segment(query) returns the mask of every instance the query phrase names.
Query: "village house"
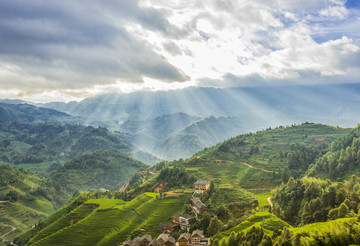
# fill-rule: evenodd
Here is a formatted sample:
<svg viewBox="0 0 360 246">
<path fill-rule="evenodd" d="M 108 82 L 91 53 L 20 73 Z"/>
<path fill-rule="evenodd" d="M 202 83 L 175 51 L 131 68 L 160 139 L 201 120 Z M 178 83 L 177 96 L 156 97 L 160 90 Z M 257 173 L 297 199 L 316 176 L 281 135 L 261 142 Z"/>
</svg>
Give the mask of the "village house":
<svg viewBox="0 0 360 246">
<path fill-rule="evenodd" d="M 204 191 L 209 189 L 210 187 L 210 182 L 208 181 L 202 180 L 198 180 L 194 183 L 195 189 L 195 190 L 200 191 Z"/>
<path fill-rule="evenodd" d="M 184 214 L 184 215 L 177 212 L 175 213 L 174 213 L 172 217 L 173 217 L 173 223 L 179 224 L 181 229 L 184 230 L 186 230 L 190 228 L 191 224 L 195 219 L 196 218 L 190 215 L 186 214 Z"/>
<path fill-rule="evenodd" d="M 206 238 L 203 234 L 203 230 L 195 230 L 192 234 L 188 233 L 182 233 L 179 237 L 177 241 L 176 241 L 174 237 L 170 236 L 170 234 L 166 234 L 164 233 L 159 235 L 157 239 L 152 240 L 152 239 L 151 235 L 146 235 L 139 237 L 137 237 L 132 240 L 125 241 L 122 245 L 123 246 L 179 246 L 209 246 L 210 244 L 210 238 Z"/>
<path fill-rule="evenodd" d="M 178 239 L 178 245 L 181 246 L 187 246 L 191 245 L 191 239 L 190 241 L 191 236 L 192 235 L 188 233 L 184 233 L 180 235 Z"/>
<path fill-rule="evenodd" d="M 182 230 L 186 230 L 190 228 L 191 224 L 195 219 L 193 216 L 187 214 L 183 214 L 185 215 L 180 216 L 179 221 L 180 227 Z"/>
<path fill-rule="evenodd" d="M 179 225 L 175 223 L 169 222 L 168 222 L 164 224 L 161 224 L 160 228 L 163 233 L 172 233 L 176 231 L 178 231 L 179 227 Z"/>
<path fill-rule="evenodd" d="M 182 214 L 181 214 L 177 212 L 172 215 L 173 221 L 173 223 L 179 223 L 180 221 L 180 216 L 182 216 Z"/>
<path fill-rule="evenodd" d="M 190 241 L 192 246 L 206 246 L 210 245 L 210 238 L 206 238 L 203 234 L 203 231 L 201 230 L 195 230 L 191 235 Z"/>
<path fill-rule="evenodd" d="M 192 197 L 191 200 L 192 208 L 195 212 L 196 213 L 198 214 L 203 212 L 207 210 L 207 208 L 205 204 L 198 198 L 196 197 Z"/>
<path fill-rule="evenodd" d="M 168 234 L 163 234 L 165 233 L 161 234 L 160 234 L 156 240 L 156 246 L 175 246 L 175 244 L 176 242 L 174 238 Z"/>
</svg>

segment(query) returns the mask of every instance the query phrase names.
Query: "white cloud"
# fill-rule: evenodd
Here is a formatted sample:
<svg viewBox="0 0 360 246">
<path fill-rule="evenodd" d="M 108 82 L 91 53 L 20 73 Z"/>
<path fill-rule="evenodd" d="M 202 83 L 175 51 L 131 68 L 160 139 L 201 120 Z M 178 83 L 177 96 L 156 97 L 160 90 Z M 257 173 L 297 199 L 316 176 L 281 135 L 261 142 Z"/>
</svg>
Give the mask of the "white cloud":
<svg viewBox="0 0 360 246">
<path fill-rule="evenodd" d="M 349 13 L 347 9 L 343 6 L 331 6 L 325 9 L 320 10 L 319 14 L 322 16 L 327 17 L 334 17 L 339 19 L 343 19 L 347 17 Z"/>
</svg>

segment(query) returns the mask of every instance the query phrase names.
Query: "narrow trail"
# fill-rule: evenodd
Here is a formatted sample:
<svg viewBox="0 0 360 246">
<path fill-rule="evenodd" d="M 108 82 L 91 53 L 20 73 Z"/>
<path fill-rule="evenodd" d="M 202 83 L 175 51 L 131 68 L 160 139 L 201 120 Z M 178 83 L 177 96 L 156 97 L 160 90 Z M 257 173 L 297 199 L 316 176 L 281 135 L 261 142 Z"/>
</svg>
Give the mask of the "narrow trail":
<svg viewBox="0 0 360 246">
<path fill-rule="evenodd" d="M 12 230 L 2 235 L 0 238 L 3 238 L 11 233 L 17 229 L 18 228 L 12 227 Z"/>
<path fill-rule="evenodd" d="M 216 162 L 221 163 L 240 163 L 245 165 L 253 169 L 261 170 L 265 172 L 272 172 L 268 170 L 260 167 L 257 167 L 245 162 L 237 162 L 226 160 L 215 159 Z"/>
<path fill-rule="evenodd" d="M 269 203 L 272 211 L 273 207 L 273 203 L 271 201 L 271 197 L 268 197 L 267 200 Z"/>
</svg>

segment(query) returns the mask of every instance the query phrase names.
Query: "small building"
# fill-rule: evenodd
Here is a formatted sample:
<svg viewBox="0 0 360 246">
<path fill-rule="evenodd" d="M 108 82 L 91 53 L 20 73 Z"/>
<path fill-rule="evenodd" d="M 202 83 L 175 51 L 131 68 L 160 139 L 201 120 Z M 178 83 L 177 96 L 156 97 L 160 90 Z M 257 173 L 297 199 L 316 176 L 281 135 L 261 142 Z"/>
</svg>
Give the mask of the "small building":
<svg viewBox="0 0 360 246">
<path fill-rule="evenodd" d="M 173 221 L 173 223 L 179 223 L 180 221 L 180 216 L 182 216 L 182 214 L 181 214 L 177 212 L 172 215 Z"/>
<path fill-rule="evenodd" d="M 178 230 L 179 229 L 179 225 L 175 223 L 169 222 L 166 223 L 161 225 L 161 229 L 163 232 L 164 233 L 172 233 Z"/>
<path fill-rule="evenodd" d="M 156 240 L 156 246 L 175 246 L 176 241 L 175 240 L 175 239 L 168 234 L 163 234 L 165 233 L 161 234 L 160 234 Z"/>
<path fill-rule="evenodd" d="M 179 216 L 179 221 L 180 227 L 182 230 L 186 230 L 190 228 L 191 224 L 195 219 L 193 216 L 186 214 Z"/>
<path fill-rule="evenodd" d="M 140 246 L 150 246 L 148 245 L 152 242 L 152 238 L 151 235 L 145 235 L 141 237 L 140 236 L 139 242 L 140 240 Z"/>
<path fill-rule="evenodd" d="M 210 245 L 210 238 L 206 238 L 203 234 L 203 231 L 201 230 L 195 230 L 191 235 L 190 241 L 192 246 L 206 246 Z"/>
<path fill-rule="evenodd" d="M 203 212 L 207 210 L 207 206 L 198 198 L 196 197 L 192 197 L 191 200 L 193 210 L 197 213 L 199 213 Z"/>
<path fill-rule="evenodd" d="M 208 181 L 202 180 L 198 180 L 194 183 L 195 189 L 195 190 L 199 190 L 204 191 L 209 189 L 210 187 L 210 182 Z"/>
<path fill-rule="evenodd" d="M 178 239 L 178 245 L 181 246 L 186 246 L 191 245 L 191 239 L 190 241 L 191 236 L 192 235 L 188 233 L 184 233 L 180 235 Z"/>
</svg>

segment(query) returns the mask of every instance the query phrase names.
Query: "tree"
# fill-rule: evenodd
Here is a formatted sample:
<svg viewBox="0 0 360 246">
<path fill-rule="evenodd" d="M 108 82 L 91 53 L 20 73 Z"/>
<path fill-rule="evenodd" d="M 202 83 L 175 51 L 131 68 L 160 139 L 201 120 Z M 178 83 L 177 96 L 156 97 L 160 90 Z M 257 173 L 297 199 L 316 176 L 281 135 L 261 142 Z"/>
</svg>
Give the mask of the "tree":
<svg viewBox="0 0 360 246">
<path fill-rule="evenodd" d="M 207 214 L 209 213 L 205 212 L 204 213 L 203 212 L 200 220 L 199 223 L 199 229 L 201 229 L 205 231 L 209 226 L 210 225 L 211 217 Z"/>
<path fill-rule="evenodd" d="M 273 245 L 271 237 L 265 234 L 264 235 L 259 245 L 260 246 L 271 246 Z"/>
<path fill-rule="evenodd" d="M 337 218 L 345 218 L 346 216 L 349 212 L 349 207 L 344 203 L 342 203 L 339 208 L 339 217 Z"/>
<path fill-rule="evenodd" d="M 216 213 L 220 220 L 221 219 L 222 221 L 226 221 L 229 220 L 230 216 L 230 211 L 228 209 L 221 205 L 216 211 Z"/>
<path fill-rule="evenodd" d="M 215 217 L 211 219 L 210 223 L 207 229 L 208 234 L 211 236 L 215 235 L 216 234 L 222 229 L 223 223 L 219 220 L 217 216 L 215 216 Z"/>
<path fill-rule="evenodd" d="M 12 190 L 8 192 L 6 196 L 6 200 L 9 200 L 11 202 L 16 202 L 18 199 L 18 193 L 14 190 Z"/>
<path fill-rule="evenodd" d="M 212 242 L 212 246 L 220 246 L 219 243 L 218 239 L 216 239 Z"/>
<path fill-rule="evenodd" d="M 222 246 L 228 246 L 228 244 L 225 238 L 223 240 L 222 238 L 221 245 Z"/>
<path fill-rule="evenodd" d="M 236 236 L 234 231 L 232 231 L 229 237 L 228 244 L 228 246 L 237 246 L 238 244 L 237 239 L 236 241 Z"/>
</svg>

